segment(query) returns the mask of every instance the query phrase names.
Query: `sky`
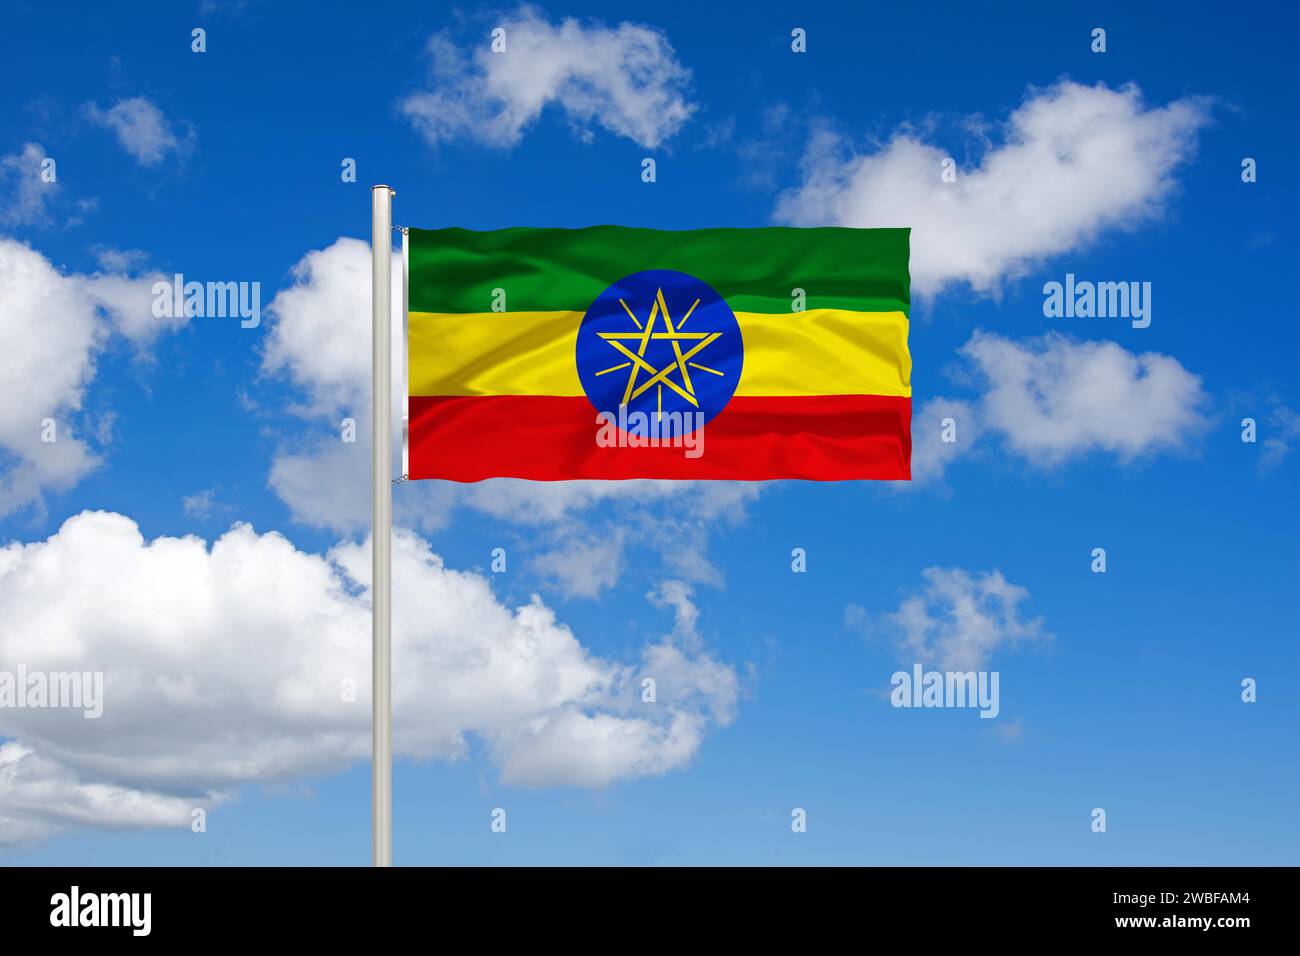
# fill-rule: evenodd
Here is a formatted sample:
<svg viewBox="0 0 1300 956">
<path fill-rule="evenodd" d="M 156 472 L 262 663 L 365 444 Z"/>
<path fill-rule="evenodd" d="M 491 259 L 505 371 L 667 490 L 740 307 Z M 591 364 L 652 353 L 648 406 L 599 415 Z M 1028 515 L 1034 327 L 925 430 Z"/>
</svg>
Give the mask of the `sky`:
<svg viewBox="0 0 1300 956">
<path fill-rule="evenodd" d="M 1295 12 L 1285 7 L 1081 5 L 581 4 L 512 5 L 161 3 L 132 8 L 17 1 L 5 7 L 0 59 L 0 670 L 101 672 L 104 711 L 0 707 L 0 864 L 361 865 L 369 861 L 369 186 L 393 185 L 395 223 L 421 227 L 911 227 L 912 482 L 411 482 L 394 487 L 395 864 L 1293 865 L 1300 862 L 1297 753 L 1300 404 L 1294 296 Z M 891 706 L 891 675 L 914 667 L 999 674 L 999 711 Z M 258 284 L 258 318 L 156 315 L 152 284 L 180 273 L 188 280 Z M 1074 281 L 1138 283 L 1144 316 L 1049 316 L 1044 287 Z"/>
</svg>

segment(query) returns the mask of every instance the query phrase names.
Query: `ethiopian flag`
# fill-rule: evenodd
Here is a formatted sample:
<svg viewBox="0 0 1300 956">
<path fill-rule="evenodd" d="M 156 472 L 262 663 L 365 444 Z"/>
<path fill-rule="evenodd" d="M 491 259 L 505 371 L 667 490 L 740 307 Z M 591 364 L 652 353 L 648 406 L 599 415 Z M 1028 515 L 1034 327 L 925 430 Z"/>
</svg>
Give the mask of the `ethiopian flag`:
<svg viewBox="0 0 1300 956">
<path fill-rule="evenodd" d="M 905 229 L 780 228 L 668 231 L 602 226 L 582 229 L 408 230 L 408 477 L 476 481 L 496 476 L 532 479 L 910 479 L 909 231 Z"/>
</svg>

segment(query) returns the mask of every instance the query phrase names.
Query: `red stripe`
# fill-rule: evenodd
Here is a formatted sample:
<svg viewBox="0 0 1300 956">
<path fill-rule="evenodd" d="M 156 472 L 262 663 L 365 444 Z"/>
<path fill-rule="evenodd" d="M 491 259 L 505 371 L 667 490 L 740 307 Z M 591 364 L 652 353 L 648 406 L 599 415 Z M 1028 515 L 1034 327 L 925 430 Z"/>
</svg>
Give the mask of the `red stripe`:
<svg viewBox="0 0 1300 956">
<path fill-rule="evenodd" d="M 411 397 L 409 401 L 409 478 L 436 478 L 468 482 L 494 477 L 514 477 L 535 480 L 662 478 L 756 480 L 796 478 L 814 480 L 878 479 L 909 480 L 911 398 L 856 395 L 799 397 L 734 397 L 717 417 L 704 427 L 703 454 L 691 459 L 682 447 L 598 447 L 596 413 L 586 397 L 525 396 Z"/>
</svg>

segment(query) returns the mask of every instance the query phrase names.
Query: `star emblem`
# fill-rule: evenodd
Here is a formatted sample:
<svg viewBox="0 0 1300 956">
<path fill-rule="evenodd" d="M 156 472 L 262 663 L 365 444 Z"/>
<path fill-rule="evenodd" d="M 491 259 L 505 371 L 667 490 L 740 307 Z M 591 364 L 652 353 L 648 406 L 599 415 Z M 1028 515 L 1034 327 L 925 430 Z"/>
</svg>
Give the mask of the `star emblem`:
<svg viewBox="0 0 1300 956">
<path fill-rule="evenodd" d="M 623 332 L 598 332 L 598 336 L 629 361 L 595 372 L 598 377 L 631 368 L 621 404 L 625 405 L 657 385 L 659 414 L 663 410 L 662 389 L 667 387 L 698 409 L 699 405 L 689 369 L 723 377 L 723 372 L 691 360 L 722 336 L 721 332 L 682 331 L 701 299 L 696 299 L 675 327 L 660 286 L 656 292 L 647 321 L 643 324 L 622 297 L 617 299 L 637 329 Z M 650 341 L 671 341 L 674 359 L 658 369 L 645 358 Z M 662 316 L 664 331 L 655 331 L 656 320 Z M 635 352 L 624 341 L 633 341 L 637 343 Z M 680 383 L 672 378 L 674 373 L 680 374 Z M 684 352 L 682 346 L 686 343 L 692 343 Z M 643 371 L 647 377 L 638 382 Z"/>
</svg>

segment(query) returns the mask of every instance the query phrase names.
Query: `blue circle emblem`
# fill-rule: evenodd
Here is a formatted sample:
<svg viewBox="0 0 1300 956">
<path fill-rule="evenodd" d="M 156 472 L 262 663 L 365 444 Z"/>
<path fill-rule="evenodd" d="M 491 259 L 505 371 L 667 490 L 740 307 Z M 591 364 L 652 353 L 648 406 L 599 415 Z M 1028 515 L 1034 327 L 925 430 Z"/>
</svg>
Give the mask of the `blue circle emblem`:
<svg viewBox="0 0 1300 956">
<path fill-rule="evenodd" d="M 583 389 L 597 411 L 610 414 L 617 421 L 646 421 L 657 415 L 654 431 L 664 439 L 689 434 L 721 412 L 737 389 L 743 364 L 744 348 L 738 320 L 723 298 L 709 285 L 690 274 L 669 270 L 646 270 L 625 276 L 609 286 L 591 303 L 579 328 L 576 343 L 577 370 Z M 620 405 L 628 405 L 622 418 Z"/>
</svg>

